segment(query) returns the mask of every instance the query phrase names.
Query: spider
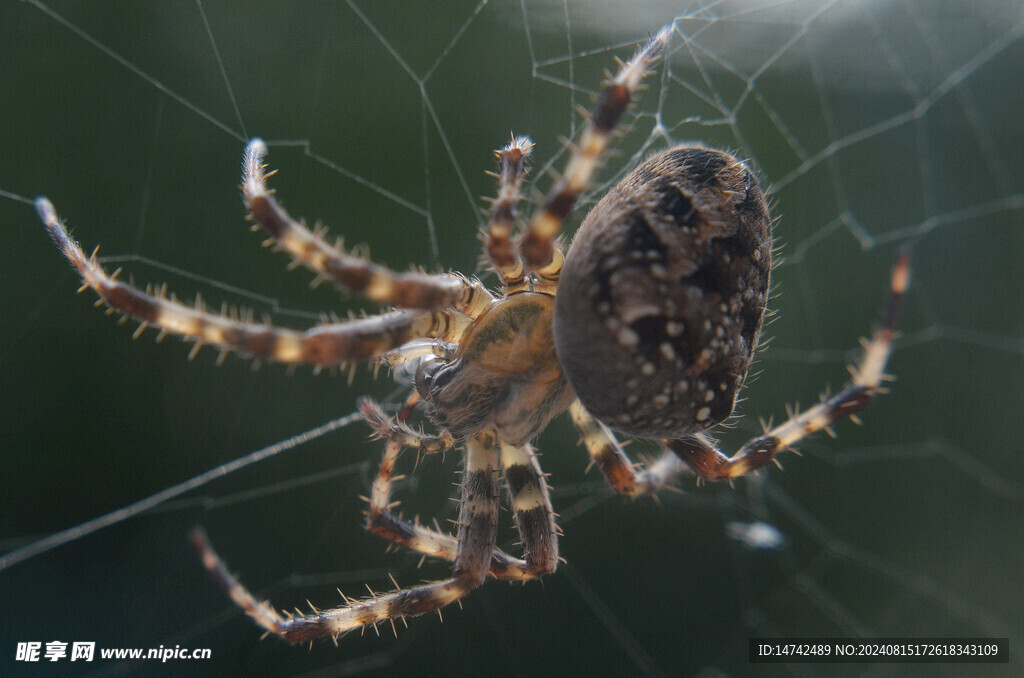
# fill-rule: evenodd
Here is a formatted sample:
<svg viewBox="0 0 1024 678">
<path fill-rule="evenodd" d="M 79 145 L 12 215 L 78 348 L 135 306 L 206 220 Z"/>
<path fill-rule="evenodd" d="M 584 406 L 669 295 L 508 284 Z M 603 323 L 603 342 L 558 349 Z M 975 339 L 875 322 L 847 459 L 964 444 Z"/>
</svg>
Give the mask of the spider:
<svg viewBox="0 0 1024 678">
<path fill-rule="evenodd" d="M 322 638 L 440 610 L 482 584 L 487 577 L 523 582 L 555 571 L 559 560 L 556 524 L 548 486 L 531 443 L 552 418 L 568 409 L 592 460 L 616 492 L 632 497 L 652 495 L 686 470 L 705 480 L 732 479 L 756 470 L 802 438 L 860 410 L 882 389 L 900 301 L 910 281 L 907 256 L 897 259 L 885 321 L 874 334 L 845 388 L 743 445 L 732 458 L 722 453 L 706 432 L 730 416 L 757 349 L 768 293 L 772 254 L 771 219 L 759 182 L 747 165 L 730 154 L 697 145 L 675 147 L 647 159 L 608 192 L 584 220 L 564 257 L 559 233 L 590 180 L 619 121 L 669 42 L 671 25 L 644 44 L 606 82 L 562 173 L 518 235 L 520 192 L 533 142 L 518 136 L 497 152 L 499 185 L 483 235 L 485 259 L 501 284 L 496 297 L 480 281 L 455 274 L 396 273 L 327 242 L 323 229 L 310 230 L 287 214 L 266 186 L 265 143 L 253 138 L 244 153 L 242 190 L 249 217 L 270 234 L 271 241 L 314 272 L 348 290 L 394 308 L 377 316 L 322 324 L 304 332 L 254 322 L 243 314 L 182 304 L 162 288 L 143 291 L 109 274 L 71 238 L 47 198 L 37 198 L 36 207 L 52 238 L 84 280 L 112 310 L 140 320 L 139 332 L 150 325 L 196 343 L 261 359 L 333 368 L 366 358 L 415 369 L 414 388 L 401 415 L 392 418 L 374 401 L 361 400 L 361 413 L 385 447 L 368 502 L 366 529 L 413 551 L 453 563 L 450 578 L 360 599 L 347 598 L 337 609 L 290 614 L 257 599 L 229 571 L 201 530 L 191 535 L 206 567 L 234 601 L 265 630 L 293 643 Z M 395 467 L 404 449 L 427 455 L 457 447 L 464 449 L 465 467 L 456 537 L 397 516 L 391 498 Z M 509 555 L 496 546 L 501 476 L 524 548 L 521 558 Z M 645 466 L 631 463 L 612 431 L 661 441 L 662 455 Z M 411 409 L 421 404 L 438 434 L 421 433 L 405 423 Z"/>
</svg>

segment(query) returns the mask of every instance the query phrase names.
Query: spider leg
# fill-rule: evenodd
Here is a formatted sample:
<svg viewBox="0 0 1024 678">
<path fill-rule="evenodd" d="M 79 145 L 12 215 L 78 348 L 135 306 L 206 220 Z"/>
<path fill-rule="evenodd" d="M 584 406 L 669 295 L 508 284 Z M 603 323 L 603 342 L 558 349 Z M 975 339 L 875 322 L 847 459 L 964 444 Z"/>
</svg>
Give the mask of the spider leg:
<svg viewBox="0 0 1024 678">
<path fill-rule="evenodd" d="M 312 231 L 292 218 L 273 196 L 266 184 L 267 175 L 263 161 L 267 151 L 266 143 L 257 138 L 250 141 L 244 152 L 242 186 L 245 205 L 251 218 L 257 221 L 271 236 L 274 243 L 323 278 L 330 279 L 342 287 L 376 301 L 385 302 L 400 308 L 433 309 L 454 308 L 475 317 L 494 300 L 479 282 L 472 282 L 458 275 L 445 274 L 397 273 L 364 258 L 345 252 L 340 244 L 327 244 L 324 229 Z"/>
<path fill-rule="evenodd" d="M 391 443 L 397 444 L 400 448 L 412 448 L 423 454 L 430 454 L 447 451 L 453 447 L 455 442 L 451 434 L 443 429 L 440 434 L 435 436 L 416 431 L 403 422 L 394 420 L 388 417 L 378 403 L 368 398 L 361 398 L 358 404 L 362 416 L 374 430 L 374 437 L 386 439 Z M 390 467 L 387 472 L 390 476 Z"/>
<path fill-rule="evenodd" d="M 449 439 L 416 433 L 399 422 L 387 418 L 376 404 L 368 399 L 359 403 L 363 415 L 379 435 L 387 441 L 377 477 L 373 482 L 366 523 L 367 530 L 402 546 L 425 555 L 449 561 L 457 559 L 458 543 L 454 537 L 396 516 L 391 510 L 399 503 L 391 501 L 391 484 L 402 477 L 393 475 L 396 463 L 403 449 L 407 447 L 428 453 L 445 450 L 452 444 Z M 502 444 L 500 458 L 516 512 L 517 524 L 526 550 L 526 559 L 518 559 L 494 547 L 488 574 L 499 579 L 522 580 L 533 578 L 554 570 L 557 560 L 556 530 L 546 484 L 534 454 L 528 447 L 518 448 Z"/>
<path fill-rule="evenodd" d="M 565 170 L 551 188 L 519 241 L 520 254 L 527 270 L 536 272 L 541 279 L 556 281 L 563 261 L 554 243 L 579 196 L 587 187 L 616 125 L 636 94 L 644 77 L 651 72 L 651 65 L 665 52 L 673 27 L 667 26 L 638 50 L 630 61 L 622 64 L 616 76 L 607 81 L 595 108 L 587 120 L 578 143 L 574 145 Z"/>
<path fill-rule="evenodd" d="M 346 599 L 347 604 L 343 607 L 306 614 L 282 614 L 266 602 L 260 602 L 230 573 L 222 559 L 216 554 L 205 535 L 199 530 L 193 532 L 192 539 L 202 558 L 205 566 L 234 601 L 262 627 L 292 643 L 306 642 L 317 638 L 336 637 L 353 629 L 362 628 L 385 621 L 420 615 L 435 611 L 458 600 L 485 580 L 496 538 L 499 490 L 497 480 L 498 448 L 491 436 L 479 436 L 468 441 L 456 553 L 451 578 L 406 589 L 397 588 L 389 593 L 359 600 Z"/>
<path fill-rule="evenodd" d="M 515 517 L 515 521 L 524 549 L 524 571 L 513 577 L 509 576 L 504 578 L 523 579 L 542 576 L 555 571 L 558 560 L 558 530 L 549 494 L 549 488 L 535 453 L 530 445 L 515 446 L 502 443 L 500 457 Z M 492 572 L 496 569 L 492 560 Z"/>
<path fill-rule="evenodd" d="M 653 495 L 671 481 L 673 477 L 686 470 L 686 465 L 674 454 L 667 452 L 645 468 L 638 469 L 630 460 L 610 430 L 601 422 L 593 417 L 577 399 L 570 407 L 570 415 L 583 436 L 583 442 L 589 453 L 593 464 L 599 468 L 610 486 L 617 492 L 632 497 L 644 495 Z"/>
<path fill-rule="evenodd" d="M 46 198 L 37 198 L 37 209 L 52 238 L 81 276 L 85 287 L 91 287 L 112 310 L 132 316 L 142 322 L 141 327 L 156 326 L 164 333 L 173 333 L 195 342 L 193 353 L 206 343 L 218 347 L 223 351 L 237 351 L 249 357 L 289 363 L 301 362 L 320 367 L 341 365 L 356 359 L 378 356 L 415 339 L 431 337 L 455 343 L 472 320 L 469 316 L 451 310 L 401 310 L 344 322 L 328 323 L 303 331 L 277 327 L 231 316 L 227 312 L 209 313 L 198 299 L 194 307 L 181 303 L 161 289 L 151 293 L 116 280 L 119 271 L 108 275 L 98 262 L 96 253 L 87 257 L 57 217 L 54 207 Z"/>
<path fill-rule="evenodd" d="M 884 390 L 881 385 L 886 378 L 884 370 L 890 355 L 900 303 L 908 287 L 910 278 L 909 257 L 902 253 L 898 258 L 892 275 L 889 298 L 883 323 L 864 346 L 864 353 L 859 363 L 851 369 L 852 380 L 840 391 L 831 397 L 823 397 L 820 403 L 803 412 L 793 413 L 786 421 L 744 444 L 732 458 L 728 457 L 718 450 L 713 442 L 702 434 L 683 439 L 666 441 L 666 445 L 690 466 L 693 471 L 707 480 L 730 479 L 749 473 L 774 460 L 777 453 L 790 447 L 805 437 L 828 427 L 834 422 L 854 415 Z"/>
<path fill-rule="evenodd" d="M 490 266 L 500 277 L 505 295 L 526 288 L 526 279 L 524 266 L 511 238 L 517 219 L 517 210 L 521 195 L 520 190 L 526 171 L 526 161 L 533 148 L 533 142 L 527 137 L 513 137 L 508 145 L 495 151 L 499 169 L 496 176 L 499 180 L 498 194 L 491 207 L 488 224 L 483 234 L 485 256 Z"/>
</svg>

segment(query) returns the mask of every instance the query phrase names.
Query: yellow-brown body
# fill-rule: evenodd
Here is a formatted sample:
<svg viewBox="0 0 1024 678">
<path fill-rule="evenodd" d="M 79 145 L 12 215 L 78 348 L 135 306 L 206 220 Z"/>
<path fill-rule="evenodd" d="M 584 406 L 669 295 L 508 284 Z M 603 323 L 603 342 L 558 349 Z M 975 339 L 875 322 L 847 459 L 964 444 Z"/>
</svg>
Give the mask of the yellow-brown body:
<svg viewBox="0 0 1024 678">
<path fill-rule="evenodd" d="M 543 293 L 525 292 L 499 299 L 480 316 L 462 338 L 453 361 L 427 360 L 420 366 L 416 382 L 430 417 L 458 439 L 470 437 L 484 431 L 495 430 L 500 439 L 514 445 L 521 445 L 533 439 L 547 424 L 550 419 L 568 408 L 575 397 L 557 359 L 552 329 L 555 298 Z"/>
</svg>

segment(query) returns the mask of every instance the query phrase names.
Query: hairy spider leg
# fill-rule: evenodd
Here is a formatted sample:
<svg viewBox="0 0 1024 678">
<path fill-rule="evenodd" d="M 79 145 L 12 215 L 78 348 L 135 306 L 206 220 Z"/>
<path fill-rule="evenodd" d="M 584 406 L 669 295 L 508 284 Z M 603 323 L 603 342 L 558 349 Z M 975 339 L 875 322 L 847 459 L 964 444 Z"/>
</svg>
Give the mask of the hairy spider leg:
<svg viewBox="0 0 1024 678">
<path fill-rule="evenodd" d="M 665 452 L 661 457 L 645 467 L 637 467 L 629 458 L 608 427 L 591 415 L 585 408 L 581 402 L 577 400 L 569 408 L 571 418 L 583 436 L 582 441 L 587 449 L 592 461 L 603 474 L 609 486 L 618 493 L 632 497 L 655 494 L 669 483 L 674 477 L 689 468 L 672 452 Z"/>
<path fill-rule="evenodd" d="M 835 421 L 846 418 L 856 419 L 855 413 L 864 408 L 878 395 L 885 392 L 881 385 L 888 377 L 884 370 L 891 353 L 900 304 L 910 282 L 910 260 L 908 254 L 901 254 L 897 259 L 891 279 L 890 292 L 883 323 L 874 333 L 871 340 L 864 343 L 864 352 L 859 363 L 850 368 L 852 379 L 841 391 L 830 397 L 823 396 L 820 403 L 801 413 L 792 413 L 786 421 L 743 445 L 732 458 L 725 456 L 706 435 L 700 434 L 685 439 L 665 441 L 665 445 L 687 463 L 695 473 L 707 480 L 731 479 L 751 472 L 774 460 L 777 453 L 790 447 L 805 437 L 823 429 L 830 432 L 829 426 Z"/>
<path fill-rule="evenodd" d="M 518 446 L 501 443 L 500 458 L 509 495 L 509 500 L 514 512 L 515 522 L 524 549 L 525 571 L 518 576 L 505 578 L 523 579 L 541 576 L 556 571 L 558 560 L 558 537 L 561 533 L 555 522 L 555 514 L 551 503 L 548 485 L 537 456 L 530 443 Z M 496 569 L 492 562 L 492 570 Z"/>
<path fill-rule="evenodd" d="M 579 141 L 571 149 L 571 154 L 564 171 L 551 188 L 519 241 L 520 254 L 527 270 L 532 271 L 542 280 L 556 282 L 563 262 L 561 254 L 555 246 L 555 241 L 581 193 L 586 189 L 620 119 L 639 90 L 642 80 L 651 72 L 653 63 L 663 55 L 674 27 L 667 26 L 638 50 L 630 60 L 621 66 L 617 74 L 606 82 L 596 106 L 584 125 Z"/>
<path fill-rule="evenodd" d="M 490 173 L 499 181 L 497 197 L 492 200 L 488 223 L 483 232 L 485 260 L 499 277 L 505 295 L 528 288 L 523 262 L 512 240 L 512 235 L 518 219 L 518 205 L 521 199 L 521 187 L 526 171 L 526 164 L 535 144 L 527 137 L 513 135 L 509 143 L 494 152 L 498 162 L 498 173 Z"/>
<path fill-rule="evenodd" d="M 269 603 L 258 601 L 230 572 L 222 559 L 218 556 L 201 530 L 193 531 L 192 538 L 205 566 L 233 600 L 266 630 L 292 643 L 308 642 L 318 638 L 335 638 L 351 630 L 377 624 L 436 611 L 460 599 L 483 582 L 487 576 L 496 540 L 499 503 L 498 470 L 500 449 L 491 435 L 481 435 L 466 441 L 466 467 L 464 475 L 456 552 L 451 578 L 406 589 L 397 588 L 391 592 L 357 600 L 345 597 L 346 606 L 307 614 L 298 611 L 294 614 L 277 612 Z"/>
<path fill-rule="evenodd" d="M 299 331 L 256 322 L 226 308 L 219 313 L 207 312 L 201 298 L 192 306 L 179 302 L 162 287 L 152 291 L 144 291 L 115 279 L 120 270 L 108 275 L 98 261 L 95 251 L 87 257 L 59 219 L 51 202 L 43 197 L 36 199 L 37 210 L 51 237 L 81 276 L 84 284 L 81 289 L 92 288 L 111 310 L 132 316 L 142 322 L 135 335 L 150 325 L 159 328 L 161 337 L 168 332 L 195 342 L 190 357 L 206 344 L 220 348 L 222 352 L 235 351 L 252 358 L 288 363 L 305 363 L 318 367 L 339 366 L 354 360 L 378 356 L 417 338 L 436 338 L 448 342 L 457 342 L 472 321 L 468 315 L 452 310 L 400 310 L 360 319 L 322 324 L 304 331 Z"/>
<path fill-rule="evenodd" d="M 329 244 L 326 240 L 326 228 L 320 227 L 311 231 L 304 225 L 294 220 L 278 202 L 266 184 L 267 173 L 264 159 L 268 148 L 260 138 L 253 138 L 247 146 L 243 158 L 242 191 L 249 218 L 258 222 L 272 237 L 267 244 L 275 244 L 318 275 L 318 279 L 329 279 L 346 289 L 375 301 L 388 303 L 396 307 L 431 310 L 453 308 L 475 317 L 489 305 L 493 298 L 480 283 L 452 274 L 396 273 L 365 258 L 346 252 L 340 242 Z"/>
<path fill-rule="evenodd" d="M 528 446 L 518 447 L 501 444 L 500 459 L 524 550 L 524 559 L 515 558 L 496 547 L 493 551 L 489 570 L 490 575 L 502 580 L 527 580 L 554 571 L 557 565 L 557 531 L 547 485 L 533 450 Z M 455 561 L 459 545 L 454 537 L 396 516 L 392 511 L 399 503 L 391 500 L 391 484 L 404 476 L 394 476 L 395 465 L 404 447 L 430 453 L 447 449 L 447 445 L 438 446 L 437 441 L 446 439 L 413 432 L 396 421 L 387 418 L 375 403 L 365 399 L 359 408 L 381 438 L 387 441 L 378 474 L 373 483 L 365 527 L 371 532 L 416 552 L 443 560 Z"/>
<path fill-rule="evenodd" d="M 414 430 L 402 421 L 392 419 L 386 415 L 378 403 L 368 398 L 361 398 L 358 403 L 360 413 L 374 431 L 373 437 L 396 443 L 401 447 L 415 449 L 418 454 L 432 454 L 449 450 L 456 444 L 452 435 L 446 430 L 442 429 L 438 435 L 431 435 Z"/>
</svg>

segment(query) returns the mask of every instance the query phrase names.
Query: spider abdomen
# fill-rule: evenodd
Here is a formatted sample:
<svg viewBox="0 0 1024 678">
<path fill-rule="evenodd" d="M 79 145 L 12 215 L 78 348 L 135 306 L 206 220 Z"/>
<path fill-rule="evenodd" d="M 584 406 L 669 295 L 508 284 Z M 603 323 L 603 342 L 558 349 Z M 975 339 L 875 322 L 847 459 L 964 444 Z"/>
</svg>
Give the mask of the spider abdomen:
<svg viewBox="0 0 1024 678">
<path fill-rule="evenodd" d="M 592 414 L 614 428 L 632 435 L 657 438 L 677 438 L 709 428 L 729 416 L 754 356 L 767 299 L 771 264 L 771 225 L 766 201 L 754 173 L 741 161 L 724 152 L 696 146 L 680 146 L 651 157 L 610 190 L 584 220 L 567 255 L 555 299 L 554 332 L 559 360 L 578 397 Z"/>
</svg>

